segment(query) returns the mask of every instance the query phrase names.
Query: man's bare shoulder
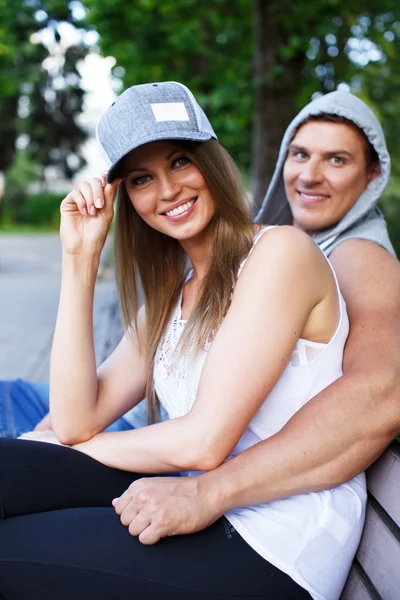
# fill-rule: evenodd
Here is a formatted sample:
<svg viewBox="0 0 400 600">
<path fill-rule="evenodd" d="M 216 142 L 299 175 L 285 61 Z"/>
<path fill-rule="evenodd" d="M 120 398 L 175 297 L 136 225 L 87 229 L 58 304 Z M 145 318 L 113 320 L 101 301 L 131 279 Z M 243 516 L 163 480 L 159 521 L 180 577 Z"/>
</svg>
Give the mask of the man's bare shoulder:
<svg viewBox="0 0 400 600">
<path fill-rule="evenodd" d="M 397 379 L 400 368 L 400 266 L 399 261 L 384 249 L 372 242 L 360 240 L 346 240 L 329 256 L 336 273 L 341 291 L 345 300 L 350 321 L 350 333 L 346 346 L 344 358 L 344 370 L 360 365 L 375 370 L 378 365 L 383 378 L 388 378 L 387 370 L 392 370 Z"/>
<path fill-rule="evenodd" d="M 398 260 L 383 248 L 371 241 L 356 239 L 351 239 L 345 241 L 338 246 L 329 257 L 337 276 L 342 293 L 351 310 L 357 307 L 384 307 L 389 308 L 393 306 L 398 311 L 400 307 L 400 264 Z"/>
</svg>

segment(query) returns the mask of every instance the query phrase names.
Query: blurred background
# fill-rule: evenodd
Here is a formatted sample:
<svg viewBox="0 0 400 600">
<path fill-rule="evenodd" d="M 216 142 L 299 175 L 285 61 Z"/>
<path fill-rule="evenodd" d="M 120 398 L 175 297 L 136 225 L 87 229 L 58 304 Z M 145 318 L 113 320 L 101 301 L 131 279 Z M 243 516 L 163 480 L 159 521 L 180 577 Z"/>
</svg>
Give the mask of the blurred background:
<svg viewBox="0 0 400 600">
<path fill-rule="evenodd" d="M 301 0 L 142 0 L 91 0 L 67 2 L 56 0 L 0 0 L 0 220 L 0 232 L 39 231 L 58 228 L 60 199 L 83 177 L 100 173 L 106 166 L 95 141 L 95 123 L 116 95 L 132 84 L 164 80 L 177 80 L 190 87 L 207 113 L 220 139 L 237 161 L 256 205 L 261 202 L 274 167 L 282 134 L 291 119 L 301 107 L 317 95 L 337 89 L 351 90 L 370 105 L 382 123 L 392 158 L 393 176 L 382 203 L 395 247 L 400 252 L 400 6 L 399 0 Z"/>
</svg>

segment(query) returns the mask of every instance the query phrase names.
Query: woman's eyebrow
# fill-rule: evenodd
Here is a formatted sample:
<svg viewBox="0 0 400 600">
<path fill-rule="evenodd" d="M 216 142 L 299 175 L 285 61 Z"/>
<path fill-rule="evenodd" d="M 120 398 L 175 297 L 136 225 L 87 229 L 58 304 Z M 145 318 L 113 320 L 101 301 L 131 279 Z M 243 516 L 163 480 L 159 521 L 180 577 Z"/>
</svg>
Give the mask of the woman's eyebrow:
<svg viewBox="0 0 400 600">
<path fill-rule="evenodd" d="M 146 171 L 150 170 L 146 167 L 135 166 L 130 168 L 126 171 L 126 175 L 128 175 L 133 172 L 140 171 Z M 177 148 L 175 149 L 167 155 L 166 156 L 166 160 L 168 161 L 180 150 Z"/>
<path fill-rule="evenodd" d="M 133 172 L 140 171 L 147 171 L 149 170 L 145 167 L 131 167 L 130 169 L 126 171 L 126 175 L 128 175 Z"/>
<path fill-rule="evenodd" d="M 174 154 L 178 153 L 179 152 L 179 148 L 176 148 L 168 154 L 166 158 L 168 159 L 166 160 L 170 160 Z"/>
</svg>

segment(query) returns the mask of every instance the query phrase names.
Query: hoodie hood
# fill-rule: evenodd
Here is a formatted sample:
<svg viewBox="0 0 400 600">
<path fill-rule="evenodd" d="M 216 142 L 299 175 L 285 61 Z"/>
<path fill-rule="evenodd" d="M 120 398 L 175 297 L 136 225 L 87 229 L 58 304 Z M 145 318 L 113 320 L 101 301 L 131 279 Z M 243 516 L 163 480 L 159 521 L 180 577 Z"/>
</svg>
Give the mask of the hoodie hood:
<svg viewBox="0 0 400 600">
<path fill-rule="evenodd" d="M 255 219 L 256 223 L 278 224 L 276 225 L 292 224 L 293 218 L 286 196 L 283 178 L 283 169 L 290 144 L 298 128 L 308 117 L 323 114 L 331 114 L 343 117 L 351 121 L 363 131 L 379 156 L 381 174 L 369 183 L 367 187 L 347 214 L 335 225 L 330 229 L 314 234 L 313 238 L 328 256 L 336 246 L 346 239 L 356 238 L 370 240 L 380 245 L 394 255 L 395 253 L 388 236 L 385 220 L 377 204 L 387 185 L 390 175 L 390 157 L 387 150 L 385 138 L 380 123 L 370 108 L 361 100 L 349 92 L 336 91 L 322 96 L 313 101 L 303 108 L 293 120 L 285 132 L 281 145 L 277 164 L 269 187 L 261 207 Z"/>
</svg>

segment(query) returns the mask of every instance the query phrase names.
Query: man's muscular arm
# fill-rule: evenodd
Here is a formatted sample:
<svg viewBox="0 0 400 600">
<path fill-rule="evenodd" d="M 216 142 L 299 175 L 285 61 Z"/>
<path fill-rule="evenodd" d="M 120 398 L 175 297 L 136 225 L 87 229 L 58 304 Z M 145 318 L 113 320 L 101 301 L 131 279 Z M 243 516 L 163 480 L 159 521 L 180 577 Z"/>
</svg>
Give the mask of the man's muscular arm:
<svg viewBox="0 0 400 600">
<path fill-rule="evenodd" d="M 371 241 L 349 240 L 340 245 L 330 256 L 348 309 L 351 327 L 344 358 L 344 375 L 312 399 L 298 411 L 281 431 L 271 438 L 260 443 L 208 475 L 210 479 L 219 477 L 221 482 L 217 489 L 213 486 L 214 491 L 220 493 L 225 510 L 237 506 L 269 501 L 299 493 L 316 491 L 333 487 L 351 478 L 368 467 L 383 451 L 400 430 L 400 266 L 397 260 Z"/>
<path fill-rule="evenodd" d="M 173 481 L 175 502 L 181 485 L 179 516 L 175 520 L 173 505 L 164 524 L 149 531 L 152 541 L 161 536 L 195 531 L 206 526 L 231 508 L 271 501 L 280 498 L 334 487 L 363 471 L 381 454 L 390 442 L 400 431 L 400 267 L 398 261 L 374 243 L 358 240 L 348 240 L 340 245 L 330 257 L 346 302 L 351 324 L 351 330 L 345 350 L 344 375 L 312 399 L 296 413 L 279 433 L 256 445 L 212 471 L 197 477 L 180 481 L 178 487 Z M 166 502 L 168 482 L 159 491 L 155 480 L 151 480 L 151 490 L 146 490 L 145 498 Z M 146 507 L 136 500 L 132 489 L 132 517 L 140 524 L 140 512 L 151 510 L 146 501 Z M 138 481 L 142 493 L 146 480 Z"/>
</svg>

